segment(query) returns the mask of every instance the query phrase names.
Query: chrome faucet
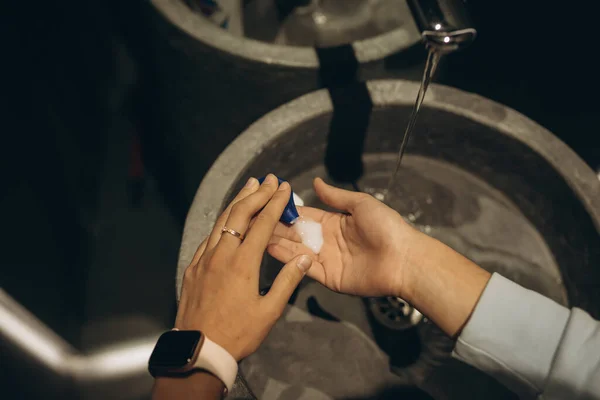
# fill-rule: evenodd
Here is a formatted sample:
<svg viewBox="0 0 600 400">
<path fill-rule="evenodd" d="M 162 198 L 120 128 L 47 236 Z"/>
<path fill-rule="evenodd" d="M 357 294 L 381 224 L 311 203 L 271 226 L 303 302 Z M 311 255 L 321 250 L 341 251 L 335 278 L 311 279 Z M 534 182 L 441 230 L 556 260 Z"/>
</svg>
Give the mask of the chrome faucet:
<svg viewBox="0 0 600 400">
<path fill-rule="evenodd" d="M 463 48 L 469 45 L 475 38 L 477 33 L 471 22 L 467 12 L 465 0 L 408 0 L 408 4 L 418 27 L 422 34 L 423 39 L 427 47 L 445 53 L 452 52 Z"/>
</svg>

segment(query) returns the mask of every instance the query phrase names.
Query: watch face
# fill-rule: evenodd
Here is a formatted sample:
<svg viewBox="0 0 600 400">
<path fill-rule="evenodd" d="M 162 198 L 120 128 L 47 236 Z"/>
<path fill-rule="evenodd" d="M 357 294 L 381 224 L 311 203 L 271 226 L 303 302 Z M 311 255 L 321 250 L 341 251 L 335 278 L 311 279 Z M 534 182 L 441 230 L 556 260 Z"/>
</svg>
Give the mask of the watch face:
<svg viewBox="0 0 600 400">
<path fill-rule="evenodd" d="M 201 341 L 203 335 L 198 331 L 170 331 L 161 335 L 154 349 L 149 361 L 150 368 L 155 369 L 175 369 L 185 367 L 192 359 L 198 345 Z"/>
</svg>

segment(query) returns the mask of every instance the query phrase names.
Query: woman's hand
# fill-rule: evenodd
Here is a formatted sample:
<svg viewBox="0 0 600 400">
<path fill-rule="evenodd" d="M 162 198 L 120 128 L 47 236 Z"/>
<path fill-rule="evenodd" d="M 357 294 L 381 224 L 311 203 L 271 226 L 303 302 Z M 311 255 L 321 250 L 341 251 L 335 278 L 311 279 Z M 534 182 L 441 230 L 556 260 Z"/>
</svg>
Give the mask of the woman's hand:
<svg viewBox="0 0 600 400">
<path fill-rule="evenodd" d="M 185 274 L 175 327 L 182 330 L 200 330 L 209 338 L 224 348 L 238 361 L 254 352 L 259 346 L 282 313 L 292 293 L 312 264 L 310 257 L 298 255 L 289 259 L 289 263 L 281 270 L 268 294 L 264 297 L 259 295 L 259 269 L 267 245 L 290 196 L 290 185 L 286 182 L 279 185 L 275 176 L 269 174 L 261 186 L 256 179 L 251 178 L 246 185 L 218 219 L 210 236 L 202 242 Z M 224 226 L 245 235 L 244 240 L 222 231 Z"/>
<path fill-rule="evenodd" d="M 307 275 L 335 291 L 364 296 L 402 296 L 411 272 L 411 246 L 422 239 L 423 235 L 406 223 L 398 213 L 368 194 L 348 191 L 330 186 L 317 177 L 313 184 L 317 195 L 326 204 L 345 213 L 330 212 L 308 207 L 299 208 L 300 215 L 321 223 L 324 237 L 324 243 L 320 253 L 316 255 L 303 245 L 300 238 L 293 229 L 280 223 L 275 230 L 268 249 L 272 256 L 283 262 L 288 262 L 301 254 L 310 254 L 314 262 Z"/>
</svg>

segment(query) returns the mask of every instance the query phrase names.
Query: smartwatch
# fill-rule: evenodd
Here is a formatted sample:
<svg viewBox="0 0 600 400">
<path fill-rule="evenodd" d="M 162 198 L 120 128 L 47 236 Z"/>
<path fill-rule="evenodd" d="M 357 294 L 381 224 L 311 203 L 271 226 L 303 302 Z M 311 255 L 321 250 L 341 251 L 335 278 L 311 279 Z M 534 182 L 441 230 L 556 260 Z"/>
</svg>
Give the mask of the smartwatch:
<svg viewBox="0 0 600 400">
<path fill-rule="evenodd" d="M 163 333 L 158 340 L 149 360 L 149 372 L 153 377 L 162 376 L 181 376 L 186 375 L 196 370 L 204 370 L 214 375 L 224 383 L 226 392 L 231 391 L 238 371 L 238 365 L 232 355 L 219 345 L 213 342 L 200 331 L 185 331 L 173 329 L 174 330 Z"/>
</svg>

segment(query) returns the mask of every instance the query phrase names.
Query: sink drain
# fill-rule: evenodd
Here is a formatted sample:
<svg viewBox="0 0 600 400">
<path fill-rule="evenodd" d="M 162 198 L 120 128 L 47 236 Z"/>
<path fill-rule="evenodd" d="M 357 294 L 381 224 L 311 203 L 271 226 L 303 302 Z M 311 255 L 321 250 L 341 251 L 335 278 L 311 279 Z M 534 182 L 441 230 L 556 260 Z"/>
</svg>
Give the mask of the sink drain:
<svg viewBox="0 0 600 400">
<path fill-rule="evenodd" d="M 373 316 L 377 322 L 392 330 L 404 330 L 418 325 L 423 319 L 423 315 L 408 303 L 399 297 L 382 297 L 380 298 L 370 298 L 367 300 L 368 306 Z"/>
</svg>

